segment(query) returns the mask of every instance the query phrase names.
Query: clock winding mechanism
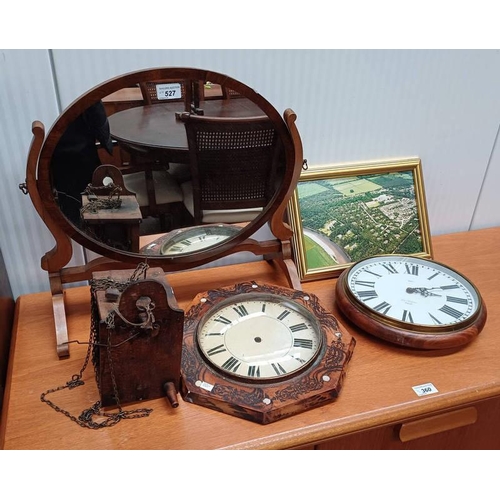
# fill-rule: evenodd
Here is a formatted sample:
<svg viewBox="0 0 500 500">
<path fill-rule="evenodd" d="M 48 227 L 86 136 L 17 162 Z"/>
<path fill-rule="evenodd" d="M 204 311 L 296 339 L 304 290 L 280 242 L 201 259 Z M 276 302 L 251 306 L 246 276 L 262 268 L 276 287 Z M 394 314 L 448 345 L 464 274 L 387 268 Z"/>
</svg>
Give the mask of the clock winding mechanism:
<svg viewBox="0 0 500 500">
<path fill-rule="evenodd" d="M 131 271 L 93 272 L 92 291 L 92 322 L 94 326 L 96 341 L 93 357 L 100 395 L 103 406 L 112 406 L 166 396 L 173 407 L 178 406 L 177 395 L 180 388 L 180 369 L 184 312 L 178 307 L 171 288 L 161 268 L 148 269 L 148 279 L 130 280 Z M 118 289 L 116 284 L 127 284 Z"/>
</svg>

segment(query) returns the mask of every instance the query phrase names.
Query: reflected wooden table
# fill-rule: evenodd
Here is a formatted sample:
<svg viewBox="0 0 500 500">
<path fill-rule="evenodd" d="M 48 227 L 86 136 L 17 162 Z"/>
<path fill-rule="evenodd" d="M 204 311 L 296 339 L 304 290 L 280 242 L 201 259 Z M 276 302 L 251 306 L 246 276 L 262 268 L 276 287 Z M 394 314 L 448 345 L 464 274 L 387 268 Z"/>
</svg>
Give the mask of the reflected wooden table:
<svg viewBox="0 0 500 500">
<path fill-rule="evenodd" d="M 176 117 L 176 113 L 184 113 L 184 103 L 179 101 L 174 103 L 156 104 L 136 107 L 118 112 L 108 117 L 112 137 L 120 144 L 131 147 L 142 147 L 164 155 L 167 162 L 189 163 L 189 156 L 188 145 L 184 123 Z M 253 102 L 245 98 L 237 98 L 233 99 L 218 99 L 201 102 L 200 106 L 204 111 L 204 116 L 219 117 L 250 117 L 265 116 L 262 110 Z"/>
<path fill-rule="evenodd" d="M 303 283 L 304 290 L 317 295 L 324 306 L 334 313 L 357 342 L 339 398 L 332 403 L 267 425 L 260 425 L 182 401 L 174 410 L 164 398 L 130 405 L 127 409 L 148 407 L 154 410 L 148 418 L 121 421 L 117 426 L 96 431 L 82 428 L 40 401 L 40 394 L 48 389 L 62 385 L 81 369 L 87 349 L 85 345 L 71 344 L 69 359 L 58 359 L 55 347 L 54 324 L 50 291 L 18 297 L 0 432 L 0 447 L 7 449 L 174 449 L 252 448 L 420 449 L 500 449 L 500 289 L 497 278 L 500 273 L 500 227 L 483 230 L 439 236 L 432 239 L 435 260 L 445 263 L 470 278 L 478 288 L 488 308 L 488 317 L 484 329 L 474 341 L 460 349 L 424 352 L 392 345 L 362 332 L 346 321 L 338 310 L 335 301 L 335 278 Z M 248 279 L 287 286 L 283 273 L 271 263 L 260 261 L 223 268 L 210 268 L 174 273 L 167 275 L 180 307 L 187 309 L 197 293 Z M 88 340 L 90 324 L 90 294 L 88 286 L 65 290 L 70 340 Z M 53 399 L 76 415 L 99 398 L 93 372 L 90 366 L 84 374 L 85 385 Z M 418 396 L 412 387 L 432 382 L 438 393 Z"/>
</svg>

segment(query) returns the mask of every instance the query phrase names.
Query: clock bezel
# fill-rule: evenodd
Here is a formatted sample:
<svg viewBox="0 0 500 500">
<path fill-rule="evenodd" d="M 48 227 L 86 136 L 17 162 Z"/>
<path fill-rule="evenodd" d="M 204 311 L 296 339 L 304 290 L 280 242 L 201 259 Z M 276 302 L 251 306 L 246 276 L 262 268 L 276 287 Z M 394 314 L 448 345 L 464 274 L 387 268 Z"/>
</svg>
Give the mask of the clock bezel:
<svg viewBox="0 0 500 500">
<path fill-rule="evenodd" d="M 353 323 L 365 332 L 387 341 L 401 346 L 422 349 L 443 349 L 460 347 L 472 341 L 483 329 L 487 315 L 486 307 L 478 289 L 464 274 L 443 263 L 434 260 L 411 256 L 395 254 L 388 254 L 365 258 L 343 271 L 337 281 L 336 288 L 336 300 L 339 310 Z M 469 285 L 477 295 L 477 308 L 469 317 L 461 321 L 444 325 L 426 325 L 412 323 L 386 316 L 374 310 L 368 306 L 353 293 L 349 284 L 350 274 L 354 268 L 373 260 L 391 259 L 395 257 L 406 260 L 422 262 L 428 265 L 436 265 L 446 271 L 454 274 Z"/>
<path fill-rule="evenodd" d="M 201 356 L 210 367 L 221 375 L 233 379 L 251 384 L 272 384 L 295 377 L 312 368 L 320 356 L 324 353 L 326 336 L 312 310 L 307 306 L 310 299 L 309 295 L 305 294 L 301 297 L 301 302 L 274 293 L 262 292 L 257 290 L 254 292 L 247 292 L 229 296 L 212 306 L 197 325 L 195 336 L 197 347 Z M 200 338 L 201 331 L 208 321 L 221 310 L 232 304 L 248 300 L 252 301 L 261 299 L 270 302 L 287 304 L 289 308 L 293 309 L 313 324 L 313 327 L 318 339 L 318 345 L 314 353 L 308 361 L 301 367 L 282 375 L 278 375 L 270 377 L 253 377 L 241 375 L 226 370 L 209 358 L 200 344 Z"/>
</svg>

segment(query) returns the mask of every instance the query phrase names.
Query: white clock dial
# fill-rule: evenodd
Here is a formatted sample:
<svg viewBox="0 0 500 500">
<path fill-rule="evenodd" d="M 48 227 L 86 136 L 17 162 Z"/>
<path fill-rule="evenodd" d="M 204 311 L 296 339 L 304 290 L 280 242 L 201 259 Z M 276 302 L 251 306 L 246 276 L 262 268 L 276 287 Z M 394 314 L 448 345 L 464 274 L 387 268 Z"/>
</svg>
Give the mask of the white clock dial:
<svg viewBox="0 0 500 500">
<path fill-rule="evenodd" d="M 322 334 L 316 319 L 306 308 L 290 300 L 275 297 L 271 294 L 243 294 L 223 302 L 208 314 L 200 324 L 197 333 L 197 339 L 201 352 L 212 365 L 233 376 L 262 381 L 266 379 L 278 379 L 303 370 L 314 361 L 322 345 Z"/>
<path fill-rule="evenodd" d="M 239 228 L 227 225 L 209 225 L 182 230 L 169 240 L 164 242 L 160 251 L 160 255 L 172 255 L 189 253 L 198 251 L 219 244 L 233 236 L 239 232 Z"/>
<path fill-rule="evenodd" d="M 480 305 L 479 296 L 474 286 L 463 276 L 447 267 L 435 262 L 406 256 L 391 255 L 366 259 L 352 266 L 348 273 L 347 280 L 348 287 L 353 296 L 373 312 L 400 322 L 431 327 L 438 327 L 465 322 L 476 313 Z"/>
<path fill-rule="evenodd" d="M 161 237 L 147 245 L 143 251 L 143 253 L 151 255 L 168 256 L 182 255 L 194 253 L 220 244 L 238 234 L 241 228 L 227 224 L 213 224 L 180 229 Z"/>
</svg>

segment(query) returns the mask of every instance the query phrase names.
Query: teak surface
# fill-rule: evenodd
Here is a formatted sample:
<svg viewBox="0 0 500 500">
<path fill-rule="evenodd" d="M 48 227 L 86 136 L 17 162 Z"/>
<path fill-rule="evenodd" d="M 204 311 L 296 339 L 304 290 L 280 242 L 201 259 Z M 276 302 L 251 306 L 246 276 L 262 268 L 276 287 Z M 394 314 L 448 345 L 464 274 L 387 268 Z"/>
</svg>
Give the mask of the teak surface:
<svg viewBox="0 0 500 500">
<path fill-rule="evenodd" d="M 497 366 L 500 353 L 500 289 L 497 285 L 500 263 L 498 256 L 500 245 L 500 227 L 477 231 L 439 236 L 433 239 L 434 258 L 464 274 L 476 284 L 488 308 L 488 317 L 484 329 L 473 342 L 455 351 L 417 351 L 392 345 L 363 333 L 347 323 L 336 309 L 334 303 L 335 279 L 304 283 L 303 289 L 317 294 L 325 308 L 331 308 L 343 325 L 353 334 L 357 341 L 340 397 L 332 403 L 268 425 L 260 425 L 181 401 L 178 409 L 172 409 L 164 398 L 131 406 L 154 408 L 148 418 L 122 421 L 114 427 L 95 431 L 81 428 L 40 401 L 40 395 L 43 391 L 63 384 L 80 370 L 86 350 L 86 345 L 70 344 L 70 358 L 59 360 L 56 355 L 51 297 L 49 292 L 22 296 L 17 301 L 7 386 L 1 423 L 0 444 L 4 449 L 152 449 L 281 448 L 302 447 L 344 436 L 372 436 L 384 428 L 393 435 L 388 425 L 429 417 L 444 411 L 454 411 L 463 406 L 482 406 L 488 399 L 500 397 L 500 371 Z M 263 261 L 234 266 L 168 274 L 180 307 L 186 309 L 197 292 L 249 279 L 286 286 L 286 279 L 277 267 Z M 90 321 L 90 296 L 88 286 L 65 291 L 70 339 L 88 340 Z M 86 385 L 51 399 L 76 415 L 96 401 L 97 395 L 92 367 L 85 372 Z M 418 397 L 411 387 L 431 382 L 439 393 Z M 499 431 L 489 437 L 493 447 L 498 440 Z M 369 442 L 359 444 L 369 448 Z"/>
</svg>

